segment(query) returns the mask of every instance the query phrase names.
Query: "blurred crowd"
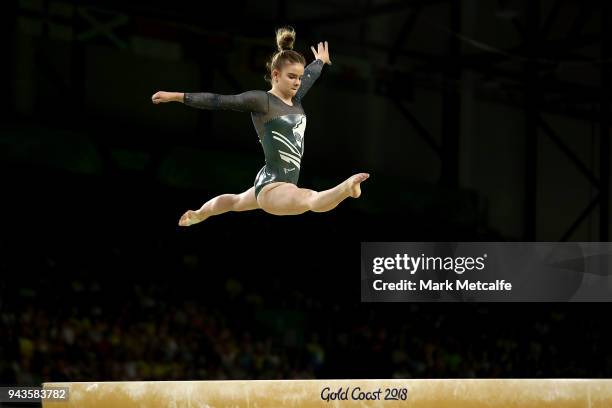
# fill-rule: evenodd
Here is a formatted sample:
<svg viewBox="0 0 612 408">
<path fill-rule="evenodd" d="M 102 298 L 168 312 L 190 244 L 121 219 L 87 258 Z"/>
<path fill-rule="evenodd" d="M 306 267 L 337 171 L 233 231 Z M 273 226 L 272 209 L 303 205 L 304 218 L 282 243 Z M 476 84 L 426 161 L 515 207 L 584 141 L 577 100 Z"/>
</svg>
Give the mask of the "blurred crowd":
<svg viewBox="0 0 612 408">
<path fill-rule="evenodd" d="M 603 321 L 588 313 L 586 306 L 571 309 L 562 305 L 406 304 L 364 304 L 311 296 L 296 290 L 279 293 L 274 292 L 282 282 L 265 286 L 269 292 L 233 278 L 222 279 L 219 284 L 205 287 L 158 282 L 120 284 L 115 280 L 73 278 L 63 282 L 47 278 L 33 283 L 3 284 L 0 317 L 0 371 L 4 384 L 38 384 L 43 381 L 263 379 L 334 378 L 584 377 L 610 376 L 612 361 L 606 347 L 610 340 Z"/>
</svg>

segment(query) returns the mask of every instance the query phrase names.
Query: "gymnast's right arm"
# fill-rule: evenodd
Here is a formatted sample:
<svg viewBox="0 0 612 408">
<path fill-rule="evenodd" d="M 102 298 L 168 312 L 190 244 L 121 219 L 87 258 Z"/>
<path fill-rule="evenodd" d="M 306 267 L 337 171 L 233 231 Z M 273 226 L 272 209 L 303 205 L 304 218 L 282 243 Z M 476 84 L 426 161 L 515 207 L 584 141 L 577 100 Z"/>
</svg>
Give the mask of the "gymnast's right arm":
<svg viewBox="0 0 612 408">
<path fill-rule="evenodd" d="M 188 106 L 201 109 L 216 110 L 231 110 L 245 112 L 257 112 L 266 113 L 268 110 L 268 97 L 265 91 L 255 90 L 235 95 L 223 95 L 205 92 L 197 93 L 168 92 L 162 91 L 155 93 L 152 97 L 152 102 L 155 104 L 167 102 L 181 102 Z"/>
</svg>

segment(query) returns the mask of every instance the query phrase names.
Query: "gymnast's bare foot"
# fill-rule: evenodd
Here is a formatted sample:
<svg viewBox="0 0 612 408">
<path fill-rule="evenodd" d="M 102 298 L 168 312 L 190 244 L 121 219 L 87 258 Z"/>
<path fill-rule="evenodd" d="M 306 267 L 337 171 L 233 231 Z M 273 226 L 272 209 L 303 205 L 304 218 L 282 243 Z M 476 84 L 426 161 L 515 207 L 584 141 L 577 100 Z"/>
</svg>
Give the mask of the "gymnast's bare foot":
<svg viewBox="0 0 612 408">
<path fill-rule="evenodd" d="M 203 214 L 198 211 L 194 211 L 190 210 L 186 212 L 181 216 L 181 217 L 178 224 L 180 226 L 184 226 L 184 227 L 193 225 L 201 222 L 208 218 L 207 216 Z"/>
<path fill-rule="evenodd" d="M 348 179 L 345 182 L 348 189 L 348 193 L 350 197 L 356 198 L 360 197 L 361 193 L 360 184 L 371 176 L 367 173 L 359 173 L 352 176 Z"/>
</svg>

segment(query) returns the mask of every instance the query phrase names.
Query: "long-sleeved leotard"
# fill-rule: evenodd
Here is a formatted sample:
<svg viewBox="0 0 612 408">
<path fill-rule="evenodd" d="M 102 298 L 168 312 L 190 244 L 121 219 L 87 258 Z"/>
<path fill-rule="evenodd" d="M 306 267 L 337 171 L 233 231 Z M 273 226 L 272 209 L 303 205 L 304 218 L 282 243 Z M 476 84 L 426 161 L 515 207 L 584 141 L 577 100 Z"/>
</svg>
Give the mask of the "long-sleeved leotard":
<svg viewBox="0 0 612 408">
<path fill-rule="evenodd" d="M 252 120 L 264 151 L 266 165 L 257 174 L 254 185 L 256 197 L 265 185 L 275 182 L 286 182 L 297 184 L 301 161 L 304 151 L 304 137 L 306 125 L 306 116 L 301 104 L 302 99 L 320 75 L 324 64 L 321 60 L 317 59 L 311 63 L 305 68 L 300 87 L 292 100 L 292 105 L 288 105 L 279 98 L 269 92 L 255 90 L 236 95 L 222 95 L 210 93 L 184 93 L 184 103 L 189 106 L 197 108 L 214 110 L 219 109 L 232 110 L 251 113 Z"/>
</svg>

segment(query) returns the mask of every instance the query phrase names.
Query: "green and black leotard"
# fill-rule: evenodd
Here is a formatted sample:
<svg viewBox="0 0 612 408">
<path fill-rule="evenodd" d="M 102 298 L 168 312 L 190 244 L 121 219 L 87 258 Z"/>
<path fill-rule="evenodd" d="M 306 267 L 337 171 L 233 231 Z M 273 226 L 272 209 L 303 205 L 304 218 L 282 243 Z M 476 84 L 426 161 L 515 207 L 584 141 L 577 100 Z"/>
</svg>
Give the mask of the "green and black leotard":
<svg viewBox="0 0 612 408">
<path fill-rule="evenodd" d="M 306 116 L 301 103 L 305 95 L 320 75 L 324 64 L 321 60 L 317 59 L 311 63 L 305 68 L 300 87 L 292 100 L 292 105 L 288 105 L 279 98 L 269 92 L 255 90 L 236 95 L 222 95 L 210 93 L 184 93 L 184 103 L 189 106 L 204 109 L 221 109 L 250 112 L 259 140 L 263 147 L 266 165 L 257 174 L 254 185 L 256 197 L 265 185 L 275 182 L 286 182 L 297 184 L 301 161 L 304 151 L 304 136 L 306 125 Z"/>
</svg>

